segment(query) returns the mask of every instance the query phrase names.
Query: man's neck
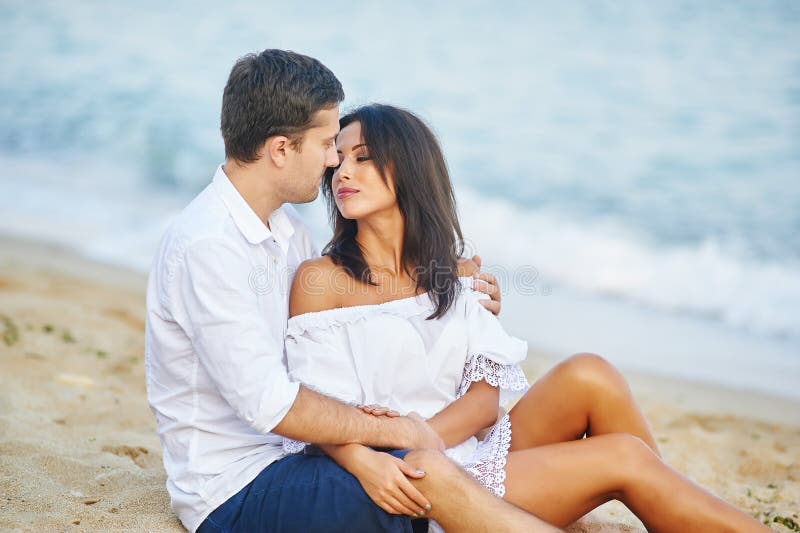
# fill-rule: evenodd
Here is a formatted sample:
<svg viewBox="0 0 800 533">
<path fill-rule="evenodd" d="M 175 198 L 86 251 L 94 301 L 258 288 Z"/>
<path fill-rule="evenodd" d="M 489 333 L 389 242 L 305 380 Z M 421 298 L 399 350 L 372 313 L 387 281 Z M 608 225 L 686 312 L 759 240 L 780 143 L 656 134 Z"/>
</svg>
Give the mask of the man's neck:
<svg viewBox="0 0 800 533">
<path fill-rule="evenodd" d="M 227 159 L 222 167 L 225 174 L 245 201 L 269 229 L 268 217 L 285 202 L 277 198 L 264 175 L 264 171 L 256 165 L 246 165 Z"/>
</svg>

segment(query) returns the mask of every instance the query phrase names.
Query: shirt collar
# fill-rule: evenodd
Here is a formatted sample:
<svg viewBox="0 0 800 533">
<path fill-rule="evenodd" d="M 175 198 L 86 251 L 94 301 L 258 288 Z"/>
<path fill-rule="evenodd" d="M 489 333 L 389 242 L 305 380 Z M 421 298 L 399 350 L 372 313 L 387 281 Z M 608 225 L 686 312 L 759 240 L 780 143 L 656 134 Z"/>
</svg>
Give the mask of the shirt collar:
<svg viewBox="0 0 800 533">
<path fill-rule="evenodd" d="M 294 228 L 289 219 L 283 210 L 282 206 L 275 210 L 268 218 L 270 228 L 268 228 L 248 204 L 231 182 L 220 164 L 213 178 L 213 186 L 227 208 L 236 225 L 245 238 L 252 244 L 259 244 L 273 236 L 283 248 L 287 247 L 289 239 L 294 233 Z"/>
</svg>

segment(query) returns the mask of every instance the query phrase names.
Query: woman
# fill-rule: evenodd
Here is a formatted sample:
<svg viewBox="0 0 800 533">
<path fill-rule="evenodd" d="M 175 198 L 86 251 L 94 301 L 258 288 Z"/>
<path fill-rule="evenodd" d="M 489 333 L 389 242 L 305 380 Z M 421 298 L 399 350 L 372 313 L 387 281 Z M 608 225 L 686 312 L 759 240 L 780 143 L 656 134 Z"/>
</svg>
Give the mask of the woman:
<svg viewBox="0 0 800 533">
<path fill-rule="evenodd" d="M 293 377 L 311 387 L 348 402 L 374 405 L 363 409 L 375 415 L 417 412 L 427 419 L 445 443 L 448 454 L 496 495 L 554 524 L 565 526 L 611 498 L 623 501 L 651 531 L 763 531 L 763 526 L 689 481 L 661 461 L 654 438 L 622 375 L 599 356 L 582 353 L 562 362 L 529 389 L 518 364 L 526 357 L 527 344 L 504 333 L 495 317 L 481 306 L 470 277 L 477 265 L 459 261 L 462 237 L 447 169 L 437 141 L 429 129 L 411 113 L 386 105 L 369 105 L 342 117 L 337 144 L 341 164 L 323 179 L 323 190 L 329 203 L 334 235 L 322 258 L 301 264 L 292 287 L 287 342 L 287 363 Z M 401 469 L 400 459 L 357 445 L 323 446 L 323 450 L 357 478 L 371 498 L 387 512 L 424 516 L 424 499 L 403 476 L 387 476 L 387 471 Z M 501 393 L 526 393 L 506 416 L 502 416 L 480 443 L 474 435 L 495 421 Z M 286 451 L 301 451 L 305 444 L 286 440 Z"/>
</svg>

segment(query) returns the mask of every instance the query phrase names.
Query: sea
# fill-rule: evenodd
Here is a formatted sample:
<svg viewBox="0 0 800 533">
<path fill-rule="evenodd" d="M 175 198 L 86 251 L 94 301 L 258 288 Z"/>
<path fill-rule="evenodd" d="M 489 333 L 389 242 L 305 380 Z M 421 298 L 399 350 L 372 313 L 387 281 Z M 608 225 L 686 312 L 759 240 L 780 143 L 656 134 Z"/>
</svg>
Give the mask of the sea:
<svg viewBox="0 0 800 533">
<path fill-rule="evenodd" d="M 159 238 L 171 219 L 208 183 L 224 155 L 219 129 L 220 97 L 231 66 L 242 54 L 281 47 L 317 57 L 337 74 L 347 91 L 343 110 L 369 102 L 391 103 L 414 111 L 433 127 L 445 151 L 457 195 L 468 252 L 480 254 L 484 269 L 498 276 L 503 292 L 502 324 L 533 347 L 560 357 L 583 351 L 598 352 L 623 368 L 800 398 L 800 3 L 793 1 L 534 1 L 344 2 L 198 1 L 81 2 L 3 0 L 0 4 L 0 233 L 64 245 L 98 260 L 146 272 Z M 323 204 L 297 205 L 321 248 L 330 234 Z"/>
</svg>

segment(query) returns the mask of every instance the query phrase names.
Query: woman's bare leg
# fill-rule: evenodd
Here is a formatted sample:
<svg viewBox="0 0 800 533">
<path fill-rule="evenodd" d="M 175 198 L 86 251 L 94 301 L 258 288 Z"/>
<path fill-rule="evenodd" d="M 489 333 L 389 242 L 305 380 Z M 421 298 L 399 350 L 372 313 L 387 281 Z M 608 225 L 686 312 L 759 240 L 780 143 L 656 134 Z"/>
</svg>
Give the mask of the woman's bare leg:
<svg viewBox="0 0 800 533">
<path fill-rule="evenodd" d="M 538 446 L 579 439 L 583 437 L 614 433 L 628 433 L 641 439 L 658 455 L 658 449 L 648 424 L 633 397 L 627 382 L 617 369 L 598 355 L 583 353 L 574 355 L 556 366 L 536 382 L 510 412 L 512 427 L 512 438 L 511 451 L 522 450 Z"/>
<path fill-rule="evenodd" d="M 640 518 L 649 532 L 674 532 L 701 531 L 705 533 L 771 531 L 759 523 L 706 491 L 665 464 L 641 439 L 625 434 L 610 434 L 574 441 L 547 445 L 508 453 L 506 466 L 505 499 L 550 523 L 565 527 L 596 507 L 612 499 L 620 500 Z"/>
</svg>

